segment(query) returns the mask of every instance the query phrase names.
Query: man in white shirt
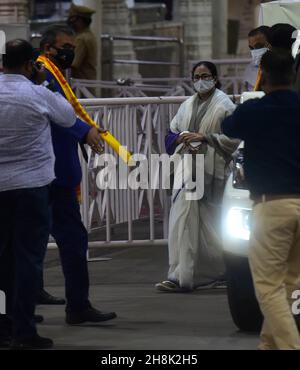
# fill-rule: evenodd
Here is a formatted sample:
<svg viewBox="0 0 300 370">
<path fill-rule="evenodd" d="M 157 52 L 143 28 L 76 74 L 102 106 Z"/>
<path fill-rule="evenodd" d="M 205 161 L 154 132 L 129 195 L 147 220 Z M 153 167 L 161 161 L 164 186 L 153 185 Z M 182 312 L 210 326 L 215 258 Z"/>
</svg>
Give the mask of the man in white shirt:
<svg viewBox="0 0 300 370">
<path fill-rule="evenodd" d="M 6 44 L 6 53 L 3 57 L 4 74 L 0 76 L 0 205 L 0 258 L 5 250 L 13 250 L 14 258 L 14 276 L 5 276 L 0 272 L 0 289 L 6 293 L 7 299 L 7 315 L 0 316 L 0 340 L 5 334 L 1 327 L 4 321 L 12 320 L 13 326 L 11 347 L 16 349 L 39 348 L 49 348 L 53 346 L 52 340 L 40 337 L 37 332 L 34 320 L 35 305 L 38 280 L 45 252 L 45 247 L 49 233 L 49 186 L 54 179 L 54 156 L 51 137 L 50 122 L 65 128 L 70 128 L 75 124 L 76 118 L 73 108 L 60 94 L 55 94 L 42 86 L 33 84 L 30 80 L 37 71 L 34 62 L 34 51 L 31 45 L 23 40 L 14 40 Z"/>
</svg>

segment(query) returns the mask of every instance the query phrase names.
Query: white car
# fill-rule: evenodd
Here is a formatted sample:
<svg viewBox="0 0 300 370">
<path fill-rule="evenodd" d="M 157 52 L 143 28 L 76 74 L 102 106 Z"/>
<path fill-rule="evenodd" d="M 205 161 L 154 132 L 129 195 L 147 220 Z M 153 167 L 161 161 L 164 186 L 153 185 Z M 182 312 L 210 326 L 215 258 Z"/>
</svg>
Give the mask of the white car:
<svg viewBox="0 0 300 370">
<path fill-rule="evenodd" d="M 236 176 L 238 176 L 236 170 L 230 176 L 227 182 L 224 194 L 222 210 L 222 229 L 224 256 L 227 275 L 227 288 L 228 300 L 231 314 L 234 322 L 239 329 L 246 331 L 257 331 L 261 328 L 262 320 L 262 316 L 256 299 L 250 270 L 248 260 L 248 254 L 250 231 L 250 220 L 252 208 L 252 202 L 249 197 L 249 192 L 246 188 L 242 189 L 242 183 L 237 183 Z M 239 158 L 242 158 L 243 149 L 239 148 Z M 234 166 L 242 166 L 237 161 Z"/>
<path fill-rule="evenodd" d="M 229 177 L 225 188 L 222 209 L 222 232 L 224 256 L 227 273 L 227 292 L 230 311 L 234 322 L 238 328 L 244 331 L 260 331 L 263 318 L 256 299 L 248 259 L 249 240 L 251 230 L 250 221 L 253 203 L 250 199 L 248 190 L 243 177 L 243 142 L 239 148 L 235 156 L 233 173 Z M 251 98 L 260 98 L 265 94 L 261 93 L 246 93 L 242 95 L 241 103 Z M 300 317 L 299 314 L 296 318 L 298 328 L 300 325 Z"/>
</svg>

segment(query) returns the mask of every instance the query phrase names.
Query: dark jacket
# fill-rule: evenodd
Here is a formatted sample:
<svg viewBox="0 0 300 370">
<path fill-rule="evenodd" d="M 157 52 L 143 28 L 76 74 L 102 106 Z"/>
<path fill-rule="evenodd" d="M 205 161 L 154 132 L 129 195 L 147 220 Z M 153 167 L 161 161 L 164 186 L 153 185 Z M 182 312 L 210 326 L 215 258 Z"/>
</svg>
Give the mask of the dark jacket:
<svg viewBox="0 0 300 370">
<path fill-rule="evenodd" d="M 261 99 L 256 99 L 248 101 L 238 107 L 231 117 L 226 118 L 222 124 L 222 129 L 225 135 L 232 137 L 241 139 L 245 141 L 245 148 L 244 167 L 246 180 L 252 195 L 257 196 L 264 194 L 274 194 L 278 195 L 287 194 L 300 194 L 300 95 L 292 90 L 283 90 L 270 93 Z"/>
<path fill-rule="evenodd" d="M 80 183 L 82 178 L 82 174 L 78 151 L 78 143 L 85 143 L 85 138 L 91 127 L 87 124 L 78 118 L 75 124 L 72 128 L 66 129 L 62 128 L 58 125 L 52 124 L 52 138 L 55 156 L 56 157 L 55 166 L 55 172 L 56 178 L 55 183 L 60 186 L 76 188 Z M 48 86 L 52 91 L 56 91 L 65 96 L 63 91 L 53 75 L 49 71 L 48 73 L 47 80 L 49 84 Z"/>
</svg>

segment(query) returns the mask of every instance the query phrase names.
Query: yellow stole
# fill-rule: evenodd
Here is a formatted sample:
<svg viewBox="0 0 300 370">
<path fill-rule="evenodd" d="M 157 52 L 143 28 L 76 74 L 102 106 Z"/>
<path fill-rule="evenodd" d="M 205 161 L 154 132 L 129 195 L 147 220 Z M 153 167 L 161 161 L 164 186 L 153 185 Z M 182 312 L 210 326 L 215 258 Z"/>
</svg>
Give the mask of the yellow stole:
<svg viewBox="0 0 300 370">
<path fill-rule="evenodd" d="M 95 127 L 99 128 L 98 124 L 93 120 L 80 103 L 74 93 L 72 89 L 59 69 L 54 63 L 45 56 L 43 55 L 36 60 L 42 63 L 47 70 L 52 73 L 60 85 L 66 97 L 69 102 L 73 107 L 78 117 L 89 125 Z M 119 142 L 109 131 L 100 134 L 102 139 L 122 158 L 125 163 L 129 162 L 131 158 L 131 155 Z"/>
<path fill-rule="evenodd" d="M 254 91 L 260 91 L 261 87 L 260 84 L 261 86 L 262 76 L 262 71 L 260 66 L 259 68 L 256 82 L 254 89 Z"/>
</svg>

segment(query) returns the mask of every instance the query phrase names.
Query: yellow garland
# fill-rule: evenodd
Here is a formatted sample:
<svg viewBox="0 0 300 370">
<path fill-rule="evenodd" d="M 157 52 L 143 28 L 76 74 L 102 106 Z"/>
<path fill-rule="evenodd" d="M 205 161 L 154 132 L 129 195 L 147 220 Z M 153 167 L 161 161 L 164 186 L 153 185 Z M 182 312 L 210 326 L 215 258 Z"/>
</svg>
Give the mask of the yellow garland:
<svg viewBox="0 0 300 370">
<path fill-rule="evenodd" d="M 97 124 L 89 115 L 84 108 L 80 103 L 74 93 L 72 89 L 59 69 L 55 64 L 50 61 L 47 57 L 42 55 L 38 59 L 37 61 L 42 63 L 49 72 L 52 73 L 60 85 L 66 97 L 69 102 L 73 107 L 78 117 L 80 118 L 89 125 L 98 128 L 100 127 Z M 102 139 L 122 158 L 125 163 L 130 163 L 131 155 L 120 143 L 109 131 L 100 134 Z"/>
</svg>

